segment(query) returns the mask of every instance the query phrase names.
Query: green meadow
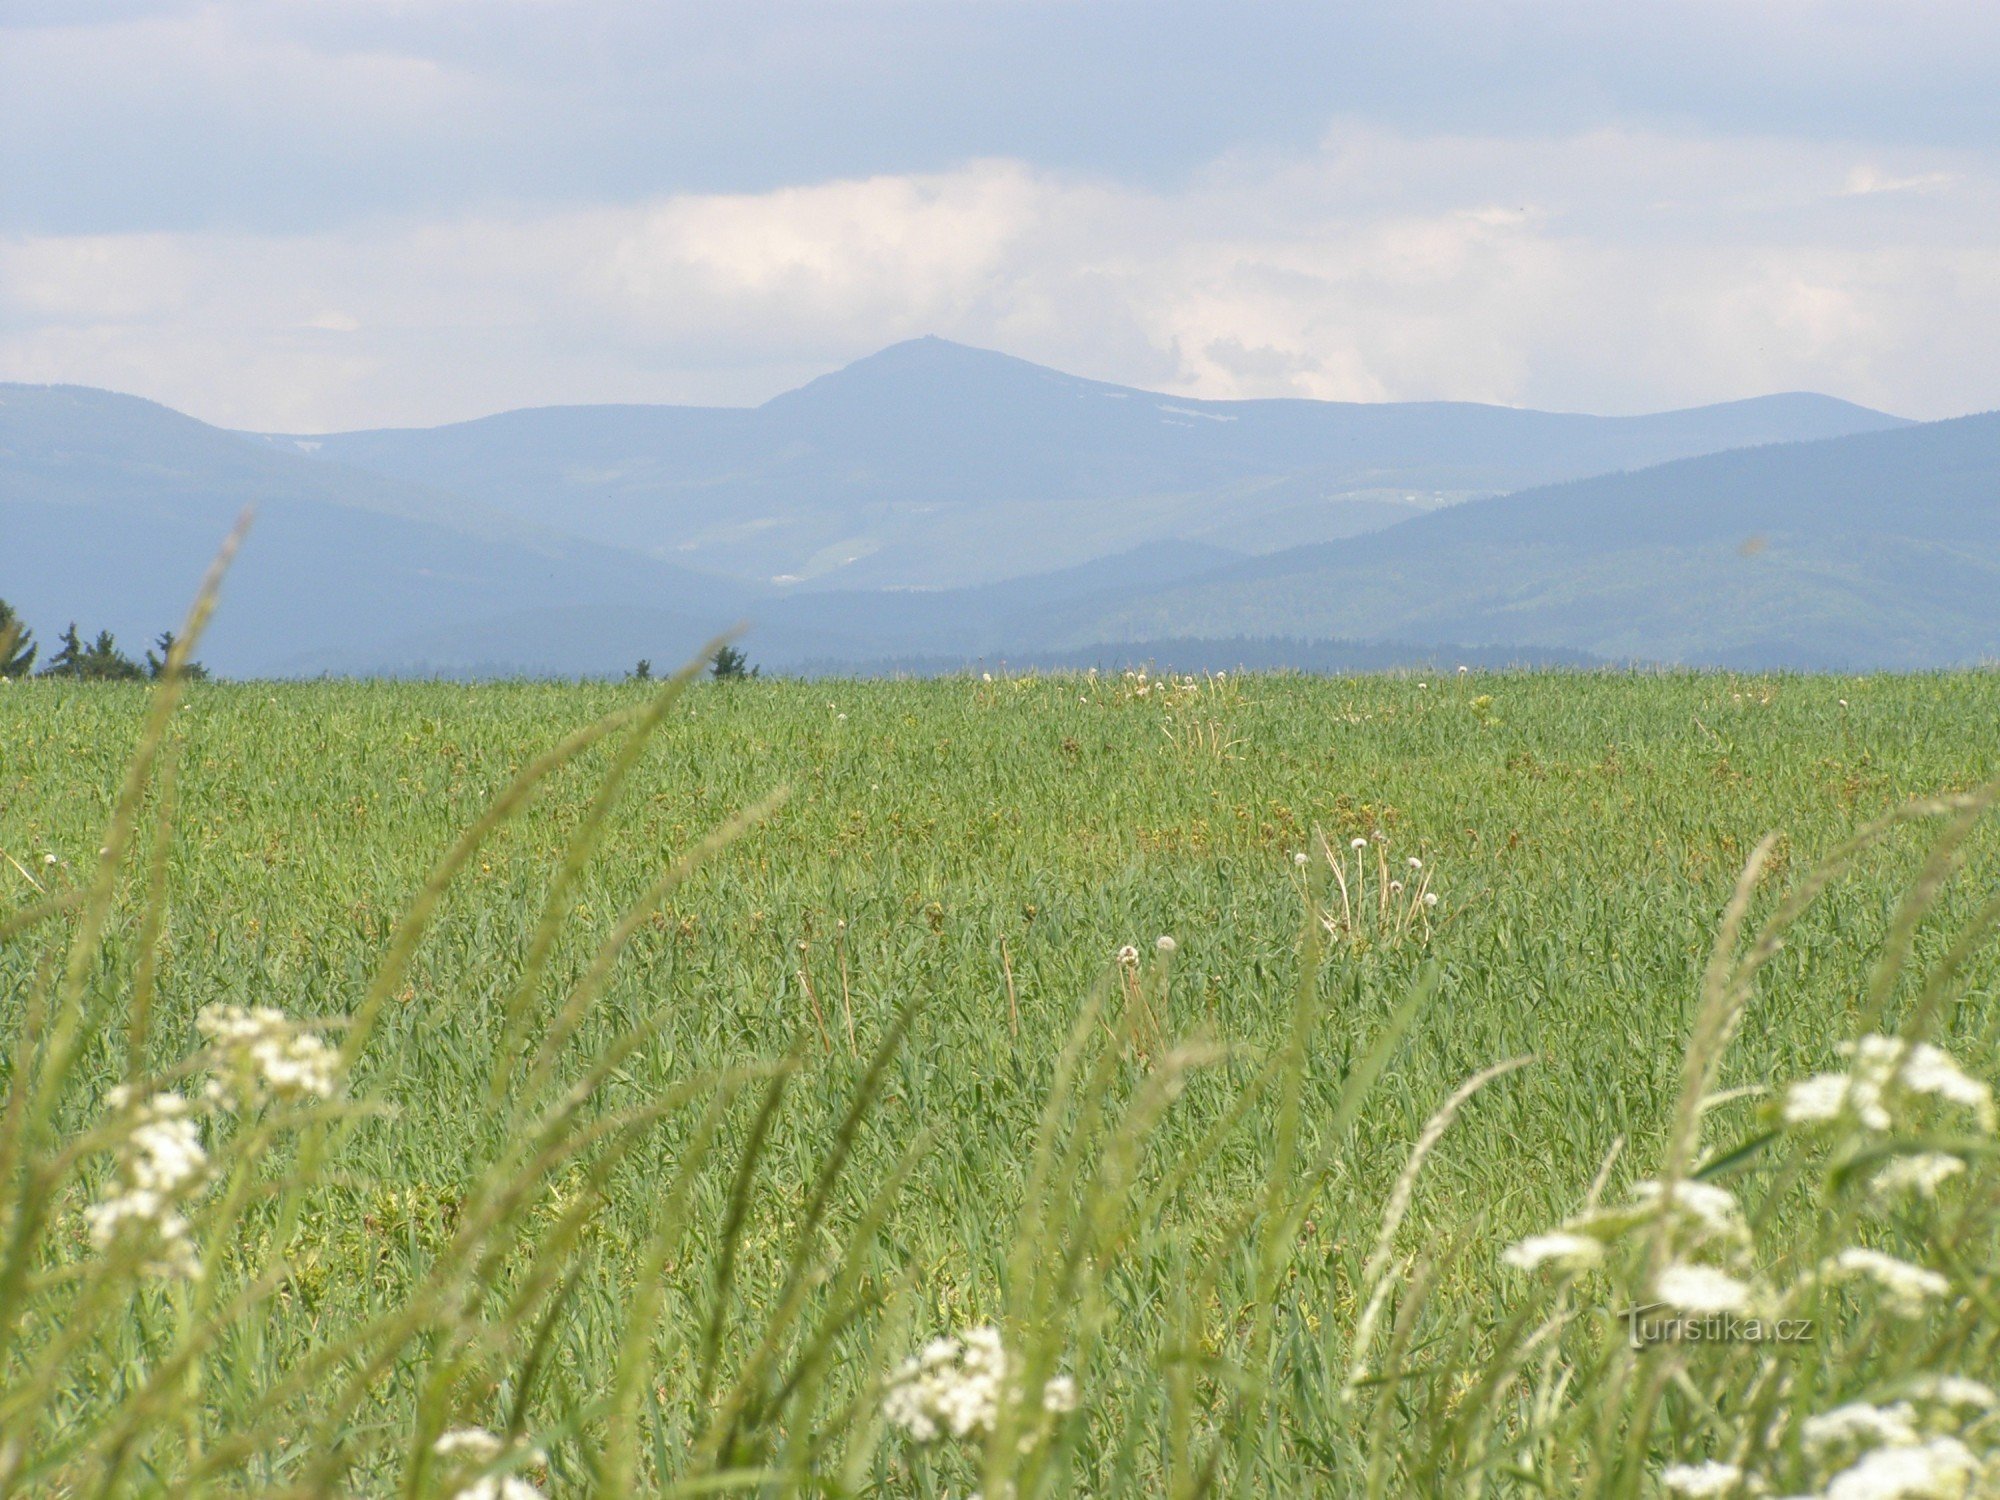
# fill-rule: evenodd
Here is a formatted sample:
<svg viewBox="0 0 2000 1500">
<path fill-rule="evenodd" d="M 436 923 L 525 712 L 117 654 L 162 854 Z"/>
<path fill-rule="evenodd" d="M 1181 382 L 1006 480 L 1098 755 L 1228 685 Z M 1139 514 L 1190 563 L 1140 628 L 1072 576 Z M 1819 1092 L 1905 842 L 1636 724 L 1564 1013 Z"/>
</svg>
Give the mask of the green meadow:
<svg viewBox="0 0 2000 1500">
<path fill-rule="evenodd" d="M 1860 1031 L 1921 1031 L 1979 1080 L 2000 1077 L 1998 967 L 1977 942 L 2000 868 L 2000 842 L 1955 803 L 1867 842 L 1794 919 L 1784 900 L 1858 832 L 1913 799 L 1973 792 L 2000 775 L 2000 676 L 1453 675 L 1432 679 L 1034 677 L 1002 680 L 693 682 L 639 741 L 649 684 L 194 683 L 168 716 L 125 838 L 108 834 L 153 701 L 139 687 L 0 686 L 0 1027 L 10 1096 L 0 1308 L 0 1491 L 61 1494 L 1045 1494 L 1656 1493 L 1667 1464 L 1725 1459 L 1798 1485 L 1828 1483 L 1798 1441 L 1732 1457 L 1744 1409 L 1871 1398 L 1913 1371 L 1989 1374 L 1996 1354 L 1991 1156 L 1927 1116 L 1921 1138 L 1970 1164 L 1936 1200 L 1866 1223 L 1837 1196 L 1858 1168 L 1834 1141 L 1779 1164 L 1767 1087 L 1843 1066 L 1835 1047 Z M 1953 1296 L 1907 1326 L 1843 1301 L 1784 1382 L 1745 1349 L 1626 1351 L 1614 1319 L 1665 1243 L 1557 1282 L 1502 1263 L 1507 1247 L 1669 1168 L 1706 1004 L 1728 1008 L 1686 1170 L 1740 1193 L 1774 1286 L 1844 1234 L 1955 1276 Z M 80 1150 L 119 1078 L 167 1077 L 203 1045 L 196 1015 L 214 1005 L 269 1006 L 354 1052 L 342 1097 L 287 1118 L 201 1117 L 216 1179 L 187 1210 L 203 1269 L 192 1281 L 106 1266 L 82 1224 L 117 1160 L 115 1140 Z M 920 1442 L 883 1418 L 884 1374 L 935 1336 L 999 1326 L 1030 1383 L 1074 1379 L 1073 1413 L 1020 1399 L 973 1438 Z M 395 936 L 441 859 L 523 770 L 584 725 L 627 715 L 549 774 L 473 849 L 409 945 Z M 1740 873 L 1768 835 L 1734 953 L 1775 913 L 1787 929 L 1730 1000 L 1704 975 Z M 518 1439 L 481 1479 L 428 1455 L 437 1432 L 468 1425 Z M 1425 1124 L 1481 1069 L 1520 1059 L 1463 1101 L 1394 1207 Z M 662 889 L 662 875 L 751 807 L 762 815 Z"/>
</svg>

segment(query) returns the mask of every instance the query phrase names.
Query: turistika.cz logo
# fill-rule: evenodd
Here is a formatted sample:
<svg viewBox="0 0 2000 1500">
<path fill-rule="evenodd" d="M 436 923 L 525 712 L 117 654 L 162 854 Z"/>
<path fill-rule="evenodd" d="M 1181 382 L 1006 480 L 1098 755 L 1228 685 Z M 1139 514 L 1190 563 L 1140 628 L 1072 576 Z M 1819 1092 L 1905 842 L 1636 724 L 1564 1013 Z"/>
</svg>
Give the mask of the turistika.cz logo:
<svg viewBox="0 0 2000 1500">
<path fill-rule="evenodd" d="M 1816 1336 L 1814 1319 L 1800 1318 L 1771 1319 L 1739 1314 L 1692 1314 L 1663 1303 L 1653 1303 L 1620 1311 L 1616 1316 L 1625 1323 L 1631 1348 L 1638 1350 L 1664 1343 L 1807 1343 Z"/>
</svg>

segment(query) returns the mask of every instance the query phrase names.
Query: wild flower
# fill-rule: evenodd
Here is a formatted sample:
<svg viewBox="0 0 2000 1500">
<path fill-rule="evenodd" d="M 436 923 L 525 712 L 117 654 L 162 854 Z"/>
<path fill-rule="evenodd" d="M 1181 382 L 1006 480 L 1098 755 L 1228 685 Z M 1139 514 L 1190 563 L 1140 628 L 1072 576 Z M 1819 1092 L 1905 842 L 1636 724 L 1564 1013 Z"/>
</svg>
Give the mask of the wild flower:
<svg viewBox="0 0 2000 1500">
<path fill-rule="evenodd" d="M 1952 1374 L 1927 1373 L 1914 1378 L 1905 1384 L 1905 1393 L 1912 1401 L 1946 1407 L 1990 1410 L 2000 1405 L 2000 1397 L 1993 1389 L 1978 1381 Z"/>
<path fill-rule="evenodd" d="M 545 1500 L 545 1493 L 531 1482 L 514 1475 L 480 1477 L 454 1491 L 452 1500 Z"/>
<path fill-rule="evenodd" d="M 498 1459 L 505 1450 L 506 1444 L 501 1438 L 486 1429 L 468 1426 L 452 1428 L 439 1435 L 432 1445 L 432 1452 L 439 1457 L 456 1458 L 469 1463 L 486 1464 Z"/>
<path fill-rule="evenodd" d="M 1603 1242 L 1591 1236 L 1563 1231 L 1558 1231 L 1525 1238 L 1502 1254 L 1502 1262 L 1517 1269 L 1533 1271 L 1547 1264 L 1561 1271 L 1582 1270 L 1599 1263 L 1604 1259 L 1605 1247 Z"/>
<path fill-rule="evenodd" d="M 1296 851 L 1293 857 L 1293 861 L 1296 867 L 1303 868 L 1307 866 L 1310 862 L 1310 857 L 1306 851 Z"/>
<path fill-rule="evenodd" d="M 983 1436 L 996 1426 L 1011 1383 L 1017 1379 L 1014 1363 L 996 1328 L 984 1326 L 967 1329 L 957 1337 L 935 1338 L 918 1354 L 904 1361 L 892 1374 L 883 1402 L 884 1419 L 921 1444 L 947 1435 L 959 1440 Z M 1057 1416 L 1075 1409 L 1078 1393 L 1072 1377 L 1057 1376 L 1043 1384 L 1038 1403 L 1044 1412 Z M 1025 1392 L 1012 1390 L 1013 1399 L 1022 1400 Z"/>
<path fill-rule="evenodd" d="M 226 1005 L 206 1007 L 197 1018 L 197 1026 L 209 1041 L 210 1060 L 220 1072 L 209 1085 L 209 1097 L 223 1108 L 233 1110 L 253 1108 L 271 1099 L 287 1103 L 335 1097 L 340 1085 L 337 1052 L 314 1033 L 297 1030 L 280 1011 L 265 1006 L 251 1009 Z"/>
<path fill-rule="evenodd" d="M 1972 1111 L 1979 1128 L 1991 1134 L 1997 1123 L 1991 1086 L 1966 1074 L 1947 1053 L 1931 1044 L 1877 1035 L 1842 1044 L 1840 1050 L 1852 1060 L 1850 1072 L 1820 1074 L 1791 1084 L 1782 1098 L 1781 1117 L 1788 1125 L 1833 1122 L 1849 1116 L 1871 1131 L 1888 1132 L 1895 1125 L 1892 1096 L 1925 1096 Z"/>
<path fill-rule="evenodd" d="M 200 1275 L 200 1264 L 182 1208 L 205 1184 L 210 1166 L 186 1100 L 175 1093 L 160 1093 L 136 1106 L 131 1089 L 120 1084 L 108 1093 L 106 1103 L 114 1113 L 131 1116 L 118 1146 L 114 1191 L 84 1211 L 91 1242 L 100 1252 L 134 1257 L 147 1275 L 193 1279 Z"/>
<path fill-rule="evenodd" d="M 1116 962 L 1122 966 L 1129 967 L 1137 965 L 1139 958 L 1139 952 L 1136 946 L 1131 944 L 1126 944 L 1118 949 L 1115 955 Z"/>
<path fill-rule="evenodd" d="M 432 1454 L 447 1461 L 447 1476 L 457 1475 L 449 1492 L 453 1500 L 545 1500 L 544 1491 L 519 1475 L 483 1475 L 468 1477 L 469 1472 L 489 1467 L 521 1445 L 479 1427 L 463 1426 L 446 1430 L 432 1443 Z M 538 1449 L 528 1449 L 525 1455 L 533 1462 L 546 1463 L 546 1455 Z"/>
<path fill-rule="evenodd" d="M 1946 1052 L 1932 1044 L 1882 1036 L 1870 1036 L 1842 1044 L 1840 1050 L 1854 1059 L 1856 1073 L 1886 1081 L 1893 1079 L 1895 1086 L 1908 1093 L 1930 1096 L 1972 1110 L 1982 1129 L 1991 1132 L 1997 1127 L 1993 1091 L 1989 1085 L 1966 1074 Z"/>
<path fill-rule="evenodd" d="M 1965 1162 L 1960 1158 L 1944 1152 L 1920 1152 L 1897 1157 L 1876 1171 L 1869 1180 L 1869 1193 L 1880 1201 L 1908 1195 L 1933 1198 L 1942 1183 L 1965 1170 Z"/>
<path fill-rule="evenodd" d="M 1699 1464 L 1669 1466 L 1660 1473 L 1661 1484 L 1669 1493 L 1695 1500 L 1700 1498 L 1754 1494 L 1762 1489 L 1761 1484 L 1737 1466 L 1716 1460 L 1709 1460 Z"/>
<path fill-rule="evenodd" d="M 1920 1439 L 1912 1408 L 1903 1404 L 1882 1407 L 1863 1402 L 1854 1402 L 1806 1418 L 1800 1428 L 1800 1435 L 1808 1452 L 1821 1459 L 1830 1453 L 1875 1446 L 1915 1444 Z"/>
<path fill-rule="evenodd" d="M 1930 1300 L 1945 1296 L 1951 1289 L 1949 1280 L 1938 1273 L 1877 1251 L 1862 1247 L 1850 1247 L 1840 1251 L 1822 1267 L 1822 1274 L 1830 1279 L 1861 1277 L 1872 1281 L 1884 1292 L 1886 1304 L 1890 1311 L 1904 1318 L 1922 1317 Z"/>
<path fill-rule="evenodd" d="M 1697 1240 L 1714 1238 L 1742 1241 L 1748 1235 L 1739 1204 L 1730 1192 L 1711 1183 L 1682 1179 L 1670 1187 L 1656 1180 L 1644 1180 L 1634 1185 L 1633 1200 L 1642 1207 L 1668 1210 L 1684 1228 L 1692 1230 Z"/>
<path fill-rule="evenodd" d="M 1940 1436 L 1919 1444 L 1875 1448 L 1832 1478 L 1823 1491 L 1824 1500 L 1966 1500 L 1981 1467 L 1978 1459 L 1964 1443 L 1953 1437 Z"/>
<path fill-rule="evenodd" d="M 1715 1267 L 1695 1262 L 1675 1262 L 1665 1267 L 1654 1280 L 1653 1295 L 1660 1302 L 1681 1310 L 1697 1313 L 1731 1313 L 1748 1311 L 1758 1299 L 1751 1285 Z"/>
<path fill-rule="evenodd" d="M 1170 956 L 1177 952 L 1178 945 L 1176 940 L 1170 935 L 1161 935 L 1156 939 L 1155 948 L 1156 952 L 1163 956 Z"/>
</svg>

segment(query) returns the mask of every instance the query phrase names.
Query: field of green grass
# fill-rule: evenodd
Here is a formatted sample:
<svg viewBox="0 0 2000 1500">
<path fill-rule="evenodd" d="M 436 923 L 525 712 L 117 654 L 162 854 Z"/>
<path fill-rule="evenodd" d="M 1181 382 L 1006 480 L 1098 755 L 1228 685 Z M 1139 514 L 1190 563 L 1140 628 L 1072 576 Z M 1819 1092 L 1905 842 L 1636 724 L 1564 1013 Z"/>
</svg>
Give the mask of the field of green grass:
<svg viewBox="0 0 2000 1500">
<path fill-rule="evenodd" d="M 440 1425 L 524 1432 L 546 1453 L 514 1471 L 549 1494 L 690 1493 L 1044 1494 L 1648 1493 L 1661 1463 L 1714 1451 L 1716 1414 L 1666 1380 L 1649 1398 L 1674 1414 L 1631 1453 L 1573 1426 L 1554 1448 L 1448 1427 L 1514 1312 L 1549 1294 L 1500 1262 L 1505 1247 L 1577 1211 L 1607 1160 L 1606 1197 L 1662 1171 L 1716 932 L 1744 861 L 1777 834 L 1748 908 L 1753 923 L 1850 834 L 1911 798 L 1972 790 L 2000 775 L 2000 676 L 1467 675 L 1434 680 L 1255 677 L 1181 685 L 1087 678 L 695 684 L 664 714 L 608 813 L 532 992 L 510 1009 L 550 890 L 624 741 L 612 734 L 579 754 L 471 856 L 373 1018 L 337 1124 L 274 1133 L 255 1180 L 318 1174 L 296 1193 L 246 1187 L 225 1243 L 202 1244 L 209 1278 L 259 1286 L 222 1319 L 196 1295 L 145 1282 L 86 1338 L 64 1341 L 65 1267 L 90 1258 L 81 1216 L 107 1169 L 93 1157 L 33 1179 L 48 1202 L 44 1241 L 0 1299 L 0 1480 L 51 1493 L 179 1493 L 192 1472 L 218 1493 L 455 1493 L 410 1457 Z M 339 1040 L 430 870 L 521 769 L 582 725 L 648 701 L 643 685 L 243 684 L 190 686 L 77 986 L 83 1031 L 37 1147 L 16 1112 L 10 1174 L 89 1128 L 122 1071 L 134 988 L 151 994 L 145 1065 L 164 1071 L 195 1050 L 204 1006 L 273 1006 Z M 1869 980 L 1941 822 L 1889 832 L 1807 908 L 1748 991 L 1719 1087 L 1817 1074 L 1858 1027 L 1895 1031 L 1929 970 L 1996 889 L 2000 841 L 1976 827 L 1920 923 L 1885 1021 L 1869 1013 Z M 0 921 L 91 883 L 149 702 L 138 688 L 0 686 Z M 492 1306 L 449 1305 L 372 1367 L 354 1358 L 287 1385 L 322 1350 L 420 1291 L 530 1116 L 612 1049 L 576 1128 L 685 1092 L 684 1105 L 559 1163 L 512 1209 L 478 1275 Z M 1034 1379 L 1074 1376 L 1078 1407 L 1030 1444 L 915 1444 L 879 1421 L 879 1375 L 930 1338 L 990 1322 L 1026 1351 Z M 85 907 L 73 904 L 0 945 L 0 1034 L 15 1095 L 47 1051 L 45 1005 Z M 1977 1078 L 2000 1077 L 2000 967 L 1981 950 L 1921 1022 Z M 785 800 L 641 914 L 608 976 L 590 967 L 625 912 L 708 833 L 778 789 Z M 1376 902 L 1382 872 L 1437 895 L 1386 931 L 1330 932 L 1308 916 L 1340 901 L 1332 864 Z M 1520 1057 L 1457 1112 L 1374 1269 L 1384 1209 L 1428 1119 L 1468 1077 Z M 1495 1430 L 1533 1431 L 1551 1375 L 1525 1358 L 1476 1391 Z M 1580 1283 L 1561 1339 L 1583 1370 L 1613 1358 L 1611 1291 Z M 583 995 L 573 1038 L 493 1091 L 494 1060 L 560 1037 L 569 996 Z M 653 1292 L 629 1403 L 606 1407 L 637 1305 Z M 1984 1244 L 1968 1205 L 1953 1239 L 1899 1220 L 1900 1254 Z M 1716 1107 L 1703 1151 L 1755 1135 L 1756 1099 Z M 1956 1335 L 1996 1362 L 1991 1305 Z M 1394 1354 L 1397 1376 L 1348 1380 L 1357 1364 Z M 208 1316 L 200 1361 L 167 1357 Z M 452 1330 L 483 1321 L 494 1337 L 460 1350 Z"/>
</svg>

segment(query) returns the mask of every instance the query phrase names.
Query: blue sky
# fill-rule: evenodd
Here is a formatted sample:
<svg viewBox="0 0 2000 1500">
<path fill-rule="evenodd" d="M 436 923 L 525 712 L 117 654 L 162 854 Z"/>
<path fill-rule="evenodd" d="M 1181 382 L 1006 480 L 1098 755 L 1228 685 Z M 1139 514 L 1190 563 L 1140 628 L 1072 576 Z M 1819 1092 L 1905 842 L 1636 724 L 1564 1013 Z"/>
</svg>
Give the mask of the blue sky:
<svg viewBox="0 0 2000 1500">
<path fill-rule="evenodd" d="M 291 430 L 452 420 L 510 406 L 571 401 L 753 402 L 900 337 L 935 332 L 1096 376 L 1196 395 L 1477 400 L 1621 412 L 1810 387 L 1919 417 L 2000 406 L 2000 251 L 2000 6 L 1752 0 L 1368 4 L 1074 0 L 259 0 L 0 0 L 0 378 L 78 381 L 146 394 L 215 421 Z"/>
</svg>

